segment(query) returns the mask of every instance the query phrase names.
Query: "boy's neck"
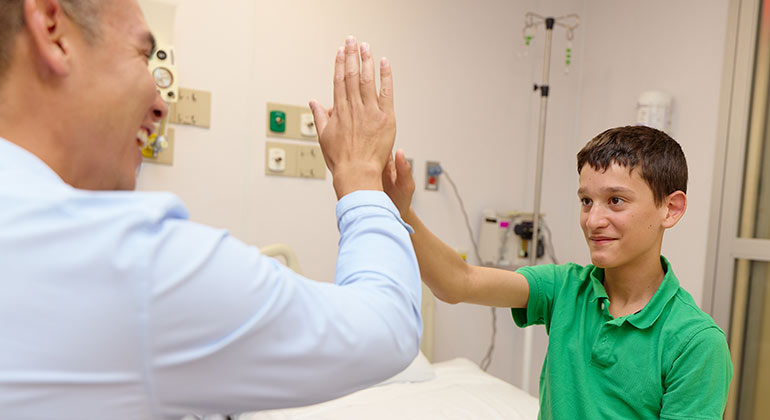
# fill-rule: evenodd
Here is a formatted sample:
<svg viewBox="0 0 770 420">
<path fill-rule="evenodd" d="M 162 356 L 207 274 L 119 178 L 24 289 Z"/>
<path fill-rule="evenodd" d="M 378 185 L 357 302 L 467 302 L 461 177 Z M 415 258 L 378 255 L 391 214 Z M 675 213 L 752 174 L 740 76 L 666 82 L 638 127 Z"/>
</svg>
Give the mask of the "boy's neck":
<svg viewBox="0 0 770 420">
<path fill-rule="evenodd" d="M 619 267 L 605 269 L 604 276 L 604 286 L 610 301 L 610 314 L 616 318 L 635 313 L 644 308 L 653 296 L 664 279 L 665 273 L 661 264 L 659 249 L 652 251 L 629 263 Z"/>
</svg>

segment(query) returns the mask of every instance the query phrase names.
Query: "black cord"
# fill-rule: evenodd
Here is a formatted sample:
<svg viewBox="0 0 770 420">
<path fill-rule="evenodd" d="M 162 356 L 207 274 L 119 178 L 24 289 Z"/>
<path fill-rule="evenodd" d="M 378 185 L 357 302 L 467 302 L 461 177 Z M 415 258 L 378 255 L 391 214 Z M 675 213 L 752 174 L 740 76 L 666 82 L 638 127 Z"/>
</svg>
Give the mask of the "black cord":
<svg viewBox="0 0 770 420">
<path fill-rule="evenodd" d="M 442 168 L 442 173 L 446 176 L 447 180 L 451 185 L 458 200 L 464 217 L 466 226 L 471 242 L 473 246 L 475 255 L 479 264 L 481 263 L 481 259 L 477 244 L 474 238 L 465 206 L 456 185 L 451 178 L 448 172 Z M 491 307 L 492 321 L 492 330 L 491 341 L 485 356 L 480 363 L 480 367 L 486 372 L 491 363 L 495 345 L 497 330 L 496 322 L 497 318 L 495 307 Z"/>
<path fill-rule="evenodd" d="M 545 221 L 545 219 L 541 219 L 544 228 L 547 234 L 548 238 L 546 244 L 546 248 L 550 258 L 554 264 L 558 265 L 559 263 L 553 245 L 552 235 L 551 231 L 549 227 Z"/>
</svg>

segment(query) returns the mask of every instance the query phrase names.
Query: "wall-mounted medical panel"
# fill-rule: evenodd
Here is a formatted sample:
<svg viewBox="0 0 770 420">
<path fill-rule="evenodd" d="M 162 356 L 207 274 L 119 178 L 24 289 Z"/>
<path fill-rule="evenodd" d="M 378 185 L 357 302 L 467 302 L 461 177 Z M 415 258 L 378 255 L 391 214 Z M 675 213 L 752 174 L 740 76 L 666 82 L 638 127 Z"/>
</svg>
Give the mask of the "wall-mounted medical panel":
<svg viewBox="0 0 770 420">
<path fill-rule="evenodd" d="M 206 91 L 184 88 L 178 88 L 178 102 L 170 104 L 169 113 L 169 123 L 176 124 L 190 125 L 205 128 L 210 128 L 212 94 Z"/>
<path fill-rule="evenodd" d="M 272 176 L 297 177 L 301 178 L 322 179 L 326 179 L 326 168 L 323 156 L 319 146 L 266 141 L 265 158 L 265 175 Z"/>
<path fill-rule="evenodd" d="M 178 79 L 178 75 L 175 64 L 176 60 L 173 46 L 169 45 L 159 44 L 156 51 L 150 59 L 148 65 L 161 98 L 169 104 L 177 102 L 179 94 Z"/>
<path fill-rule="evenodd" d="M 150 140 L 147 146 L 142 150 L 143 158 L 143 162 L 169 165 L 173 165 L 174 147 L 174 139 L 175 135 L 174 128 L 168 127 L 165 131 L 164 139 L 160 140 L 156 137 Z"/>
<path fill-rule="evenodd" d="M 317 142 L 317 135 L 314 120 L 310 108 L 284 104 L 272 103 L 268 102 L 266 109 L 266 135 L 269 137 L 284 138 Z"/>
</svg>

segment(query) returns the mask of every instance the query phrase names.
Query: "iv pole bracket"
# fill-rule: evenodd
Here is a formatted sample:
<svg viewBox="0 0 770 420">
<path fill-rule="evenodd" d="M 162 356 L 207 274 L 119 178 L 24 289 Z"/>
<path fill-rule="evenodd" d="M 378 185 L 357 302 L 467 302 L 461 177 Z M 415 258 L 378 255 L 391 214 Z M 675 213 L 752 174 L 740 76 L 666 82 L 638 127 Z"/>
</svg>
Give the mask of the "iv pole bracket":
<svg viewBox="0 0 770 420">
<path fill-rule="evenodd" d="M 541 96 L 544 97 L 548 97 L 549 95 L 549 85 L 540 85 L 534 84 L 534 91 L 540 90 L 541 92 Z"/>
</svg>

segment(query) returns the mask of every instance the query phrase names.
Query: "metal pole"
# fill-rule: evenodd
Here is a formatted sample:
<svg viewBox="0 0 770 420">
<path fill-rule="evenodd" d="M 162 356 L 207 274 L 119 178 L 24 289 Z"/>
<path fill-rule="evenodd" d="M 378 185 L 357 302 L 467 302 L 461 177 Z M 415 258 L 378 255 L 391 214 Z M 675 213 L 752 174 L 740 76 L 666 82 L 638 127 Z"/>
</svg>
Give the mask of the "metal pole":
<svg viewBox="0 0 770 420">
<path fill-rule="evenodd" d="M 541 99 L 539 123 L 537 159 L 533 216 L 533 238 L 531 242 L 529 253 L 530 265 L 536 265 L 539 236 L 542 178 L 544 155 L 547 106 L 549 91 L 549 76 L 553 30 L 555 19 L 551 17 L 545 19 L 546 25 L 545 56 L 543 72 L 543 81 L 540 87 L 541 93 Z M 522 370 L 522 389 L 526 392 L 530 392 L 530 378 L 533 337 L 533 332 L 532 328 L 525 328 L 524 333 L 524 352 Z"/>
</svg>

